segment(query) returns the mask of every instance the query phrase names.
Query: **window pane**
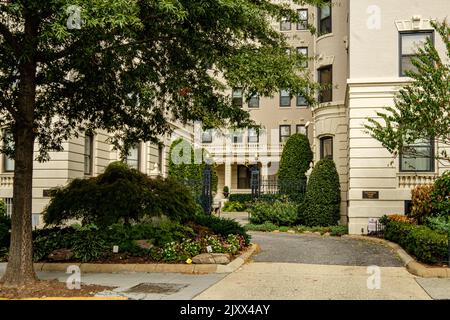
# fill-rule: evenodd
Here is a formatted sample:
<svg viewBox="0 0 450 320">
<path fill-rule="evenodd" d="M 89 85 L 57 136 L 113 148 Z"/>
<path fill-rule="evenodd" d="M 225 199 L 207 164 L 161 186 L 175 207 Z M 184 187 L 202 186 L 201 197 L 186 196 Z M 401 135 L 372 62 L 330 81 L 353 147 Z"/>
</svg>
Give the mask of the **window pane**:
<svg viewBox="0 0 450 320">
<path fill-rule="evenodd" d="M 424 140 L 422 139 L 411 145 L 404 147 L 403 153 L 401 158 L 400 169 L 403 171 L 434 171 L 434 157 L 433 153 L 432 140 Z"/>
<path fill-rule="evenodd" d="M 92 163 L 93 157 L 92 153 L 93 149 L 93 136 L 91 135 L 85 135 L 84 144 L 85 142 L 84 159 L 84 173 L 88 175 L 92 173 Z"/>
<path fill-rule="evenodd" d="M 249 129 L 248 132 L 248 142 L 251 143 L 258 143 L 259 141 L 259 137 L 257 132 L 256 129 Z"/>
<path fill-rule="evenodd" d="M 8 157 L 9 156 L 4 156 L 4 167 L 5 171 L 10 172 L 14 171 L 15 165 L 15 164 L 14 160 Z"/>
<path fill-rule="evenodd" d="M 333 159 L 333 140 L 331 137 L 321 138 L 321 159 Z"/>
<path fill-rule="evenodd" d="M 280 30 L 283 31 L 287 31 L 291 30 L 291 22 L 286 18 L 284 18 L 280 23 Z"/>
<path fill-rule="evenodd" d="M 297 23 L 297 30 L 303 30 L 307 29 L 308 19 L 308 10 L 306 9 L 300 9 L 299 11 L 298 9 L 299 20 L 300 18 L 301 22 Z"/>
<path fill-rule="evenodd" d="M 202 133 L 202 142 L 205 143 L 211 143 L 212 141 L 212 130 L 207 130 Z"/>
<path fill-rule="evenodd" d="M 284 107 L 287 106 L 291 106 L 291 99 L 290 92 L 286 90 L 281 90 L 280 93 L 280 106 Z"/>
<path fill-rule="evenodd" d="M 136 147 L 131 148 L 126 159 L 126 163 L 132 168 L 137 169 L 139 169 L 139 151 L 138 146 L 134 146 Z"/>
<path fill-rule="evenodd" d="M 249 108 L 259 108 L 259 96 L 257 95 L 255 95 L 251 97 L 248 103 Z"/>
<path fill-rule="evenodd" d="M 308 57 L 308 47 L 299 47 L 298 49 L 297 47 L 298 54 L 302 55 L 307 59 Z M 309 60 L 305 60 L 303 64 L 303 67 L 308 67 L 308 61 Z"/>
<path fill-rule="evenodd" d="M 297 106 L 308 106 L 308 103 L 305 97 L 301 95 L 298 95 L 297 98 Z"/>
<path fill-rule="evenodd" d="M 402 55 L 413 55 L 417 53 L 418 52 L 418 48 L 423 48 L 425 44 L 428 37 L 432 37 L 430 33 L 417 33 L 413 34 L 402 34 Z"/>
<path fill-rule="evenodd" d="M 242 107 L 243 103 L 242 89 L 234 89 L 232 93 L 232 97 L 233 105 L 234 106 Z"/>
<path fill-rule="evenodd" d="M 328 4 L 321 7 L 321 9 L 320 13 L 321 13 L 320 19 L 324 19 L 325 18 L 330 17 L 331 13 L 331 6 Z"/>
<path fill-rule="evenodd" d="M 321 91 L 319 97 L 319 102 L 328 102 L 332 101 L 332 68 L 333 67 L 329 66 L 318 70 L 320 71 L 319 72 L 319 82 L 321 85 L 327 87 L 322 90 Z"/>
<path fill-rule="evenodd" d="M 306 126 L 302 125 L 297 125 L 296 129 L 296 133 L 298 134 L 302 134 L 307 135 L 307 130 Z"/>
<path fill-rule="evenodd" d="M 280 141 L 281 143 L 286 142 L 289 138 L 291 134 L 291 126 L 287 125 L 282 125 L 284 126 L 280 126 Z"/>
</svg>

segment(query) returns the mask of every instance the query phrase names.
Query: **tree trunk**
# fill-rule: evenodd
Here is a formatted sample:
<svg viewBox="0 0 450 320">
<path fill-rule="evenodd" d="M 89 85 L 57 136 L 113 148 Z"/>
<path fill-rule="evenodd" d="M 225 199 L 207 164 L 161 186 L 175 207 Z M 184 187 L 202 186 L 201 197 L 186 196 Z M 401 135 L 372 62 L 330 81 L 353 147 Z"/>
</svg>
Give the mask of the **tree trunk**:
<svg viewBox="0 0 450 320">
<path fill-rule="evenodd" d="M 32 233 L 32 187 L 34 144 L 35 137 L 34 130 L 34 111 L 36 95 L 36 69 L 35 54 L 37 23 L 28 17 L 25 21 L 25 37 L 24 46 L 30 54 L 19 64 L 20 79 L 17 106 L 17 114 L 14 118 L 15 122 L 12 129 L 14 137 L 15 149 L 15 163 L 13 193 L 13 210 L 11 220 L 11 242 L 8 262 L 5 274 L 2 279 L 3 285 L 7 287 L 19 287 L 37 281 L 33 266 Z"/>
</svg>

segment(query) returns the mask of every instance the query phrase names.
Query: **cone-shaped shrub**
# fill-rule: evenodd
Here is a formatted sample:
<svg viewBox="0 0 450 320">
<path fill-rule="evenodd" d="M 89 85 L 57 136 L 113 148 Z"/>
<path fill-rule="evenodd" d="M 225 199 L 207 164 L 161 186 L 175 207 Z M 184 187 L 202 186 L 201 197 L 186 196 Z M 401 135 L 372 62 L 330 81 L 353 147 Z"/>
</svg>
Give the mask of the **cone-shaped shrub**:
<svg viewBox="0 0 450 320">
<path fill-rule="evenodd" d="M 307 189 L 303 203 L 300 208 L 299 216 L 301 220 L 301 223 L 307 226 L 328 226 L 337 225 L 340 218 L 340 189 L 339 178 L 335 164 L 332 160 L 325 159 L 320 161 L 315 165 L 308 182 Z"/>
<path fill-rule="evenodd" d="M 304 194 L 304 185 L 306 182 L 306 178 L 305 174 L 308 170 L 313 157 L 313 155 L 308 138 L 302 134 L 294 134 L 287 141 L 282 153 L 278 175 L 280 191 L 283 194 L 288 195 L 291 200 L 300 203 L 302 202 Z"/>
</svg>

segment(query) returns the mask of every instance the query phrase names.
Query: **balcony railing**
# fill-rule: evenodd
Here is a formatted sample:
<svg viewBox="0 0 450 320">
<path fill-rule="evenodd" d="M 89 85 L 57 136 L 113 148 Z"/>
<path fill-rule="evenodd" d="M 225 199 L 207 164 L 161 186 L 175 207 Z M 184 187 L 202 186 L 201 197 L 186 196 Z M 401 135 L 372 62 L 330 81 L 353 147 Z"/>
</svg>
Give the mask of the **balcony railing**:
<svg viewBox="0 0 450 320">
<path fill-rule="evenodd" d="M 270 145 L 271 144 L 257 143 L 241 143 L 223 144 L 205 143 L 201 145 L 203 148 L 213 155 L 229 155 L 252 154 L 268 154 L 266 153 L 275 154 L 281 154 L 283 149 L 284 145 L 283 143 Z"/>
<path fill-rule="evenodd" d="M 12 188 L 13 186 L 13 176 L 9 175 L 7 176 L 0 176 L 0 188 Z"/>
<path fill-rule="evenodd" d="M 431 174 L 427 175 L 416 175 L 410 174 L 412 175 L 399 175 L 398 178 L 399 187 L 402 188 L 411 189 L 417 186 L 433 184 L 438 177 L 439 176 Z"/>
</svg>

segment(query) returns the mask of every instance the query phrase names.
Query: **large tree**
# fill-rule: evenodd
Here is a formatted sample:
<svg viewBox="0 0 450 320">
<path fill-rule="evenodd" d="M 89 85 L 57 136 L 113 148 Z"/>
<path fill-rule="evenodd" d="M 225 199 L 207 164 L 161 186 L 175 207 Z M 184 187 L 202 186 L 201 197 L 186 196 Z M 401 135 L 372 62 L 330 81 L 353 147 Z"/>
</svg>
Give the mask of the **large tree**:
<svg viewBox="0 0 450 320">
<path fill-rule="evenodd" d="M 369 119 L 369 123 L 366 127 L 371 135 L 378 140 L 392 153 L 396 156 L 402 154 L 412 157 L 430 157 L 418 148 L 411 147 L 416 141 L 432 139 L 441 146 L 433 156 L 437 159 L 444 162 L 450 161 L 448 150 L 450 145 L 450 27 L 446 20 L 441 23 L 433 23 L 434 27 L 445 45 L 446 51 L 440 55 L 433 42 L 433 38 L 428 38 L 424 46 L 418 49 L 417 56 L 411 60 L 415 70 L 406 72 L 412 81 L 399 91 L 393 107 L 386 107 L 384 111 L 377 113 L 378 119 Z"/>
<path fill-rule="evenodd" d="M 297 13 L 288 6 L 265 0 L 40 0 L 2 0 L 0 7 L 0 127 L 9 134 L 3 135 L 3 152 L 15 159 L 11 245 L 8 265 L 3 280 L 5 286 L 19 286 L 36 280 L 32 262 L 32 229 L 31 225 L 32 183 L 34 151 L 39 161 L 49 160 L 49 151 L 61 151 L 63 142 L 74 136 L 96 130 L 111 132 L 115 146 L 124 150 L 137 141 L 157 141 L 158 137 L 170 131 L 169 120 L 177 119 L 184 123 L 201 120 L 205 127 L 253 125 L 247 112 L 233 106 L 229 97 L 224 92 L 225 87 L 216 76 L 220 74 L 230 87 L 242 87 L 248 97 L 253 94 L 269 96 L 281 88 L 290 89 L 293 95 L 302 93 L 310 98 L 310 79 L 304 69 L 304 57 L 297 54 L 288 55 L 286 51 L 287 43 L 285 37 L 271 27 L 270 21 L 288 17 L 294 22 L 298 21 Z M 294 0 L 294 3 L 320 4 L 321 0 Z"/>
</svg>

